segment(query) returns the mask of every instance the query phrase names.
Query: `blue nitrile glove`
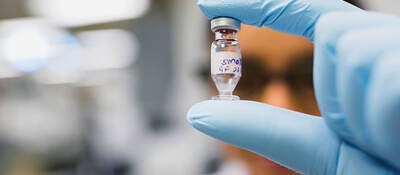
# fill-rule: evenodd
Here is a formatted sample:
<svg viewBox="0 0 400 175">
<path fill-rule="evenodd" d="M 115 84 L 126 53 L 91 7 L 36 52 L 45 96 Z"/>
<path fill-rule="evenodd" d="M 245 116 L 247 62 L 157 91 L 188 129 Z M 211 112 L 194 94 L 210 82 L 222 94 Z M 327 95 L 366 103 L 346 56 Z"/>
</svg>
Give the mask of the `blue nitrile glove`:
<svg viewBox="0 0 400 175">
<path fill-rule="evenodd" d="M 323 118 L 315 117 L 260 103 L 248 101 L 205 101 L 195 105 L 188 111 L 188 120 L 197 129 L 211 136 L 221 140 L 257 153 L 296 171 L 306 174 L 349 175 L 367 175 L 400 174 L 400 18 L 363 11 L 338 0 L 199 0 L 199 6 L 209 19 L 218 16 L 228 16 L 236 18 L 247 24 L 272 27 L 277 30 L 299 35 L 314 40 L 315 46 L 314 83 L 318 102 Z"/>
</svg>

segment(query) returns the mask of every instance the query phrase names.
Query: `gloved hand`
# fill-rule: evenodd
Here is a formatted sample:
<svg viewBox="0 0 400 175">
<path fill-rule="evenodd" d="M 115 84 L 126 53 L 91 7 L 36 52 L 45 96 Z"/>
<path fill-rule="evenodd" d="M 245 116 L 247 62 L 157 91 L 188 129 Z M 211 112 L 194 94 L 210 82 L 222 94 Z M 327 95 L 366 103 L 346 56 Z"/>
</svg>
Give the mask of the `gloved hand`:
<svg viewBox="0 0 400 175">
<path fill-rule="evenodd" d="M 215 138 L 260 154 L 289 168 L 304 174 L 349 175 L 367 175 L 400 174 L 400 19 L 396 17 L 364 11 L 338 0 L 199 0 L 199 6 L 208 18 L 219 16 L 229 16 L 240 20 L 246 24 L 271 27 L 277 30 L 307 37 L 315 42 L 314 84 L 317 99 L 323 118 L 316 117 L 268 105 L 250 101 L 205 101 L 192 106 L 187 115 L 189 122 L 197 129 Z"/>
</svg>

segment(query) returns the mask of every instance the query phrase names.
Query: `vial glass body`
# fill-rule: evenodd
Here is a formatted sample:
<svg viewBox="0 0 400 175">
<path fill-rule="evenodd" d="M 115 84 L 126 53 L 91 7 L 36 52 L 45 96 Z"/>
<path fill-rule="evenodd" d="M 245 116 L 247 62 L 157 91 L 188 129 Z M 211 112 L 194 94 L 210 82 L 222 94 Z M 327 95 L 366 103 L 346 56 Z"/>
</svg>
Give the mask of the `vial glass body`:
<svg viewBox="0 0 400 175">
<path fill-rule="evenodd" d="M 233 91 L 237 84 L 241 76 L 242 60 L 239 41 L 238 43 L 237 38 L 237 31 L 230 29 L 220 29 L 215 32 L 216 39 L 211 46 L 211 75 L 214 82 L 219 92 L 219 97 L 235 100 L 238 96 L 233 96 Z"/>
</svg>

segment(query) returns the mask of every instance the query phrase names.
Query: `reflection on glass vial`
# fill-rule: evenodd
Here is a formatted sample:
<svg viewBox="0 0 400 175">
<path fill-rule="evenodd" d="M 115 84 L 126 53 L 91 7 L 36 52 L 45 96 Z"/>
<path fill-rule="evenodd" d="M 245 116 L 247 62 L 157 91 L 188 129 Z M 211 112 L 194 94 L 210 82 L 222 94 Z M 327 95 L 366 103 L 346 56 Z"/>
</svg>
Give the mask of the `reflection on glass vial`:
<svg viewBox="0 0 400 175">
<path fill-rule="evenodd" d="M 237 40 L 237 33 L 240 29 L 240 22 L 236 20 L 231 18 L 222 17 L 211 20 L 211 28 L 214 33 L 215 31 L 215 40 L 211 46 L 211 75 L 214 82 L 219 92 L 219 96 L 213 98 L 215 99 L 224 100 L 233 100 L 240 99 L 236 96 L 233 96 L 233 91 L 237 84 L 241 76 L 242 61 L 239 42 Z"/>
</svg>

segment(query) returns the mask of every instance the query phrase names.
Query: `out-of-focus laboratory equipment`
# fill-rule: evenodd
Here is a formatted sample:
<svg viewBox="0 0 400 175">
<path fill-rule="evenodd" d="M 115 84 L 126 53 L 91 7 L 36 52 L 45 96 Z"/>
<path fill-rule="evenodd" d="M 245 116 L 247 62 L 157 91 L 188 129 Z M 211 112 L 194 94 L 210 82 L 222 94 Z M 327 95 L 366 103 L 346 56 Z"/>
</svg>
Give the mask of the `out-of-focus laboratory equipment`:
<svg viewBox="0 0 400 175">
<path fill-rule="evenodd" d="M 211 46 L 211 72 L 212 78 L 219 92 L 219 95 L 212 98 L 215 100 L 238 100 L 240 97 L 233 95 L 233 91 L 237 84 L 241 76 L 242 60 L 241 56 L 240 45 L 237 39 L 237 33 L 240 29 L 240 21 L 231 18 L 223 17 L 219 17 L 211 20 L 211 29 L 215 34 L 215 40 Z"/>
<path fill-rule="evenodd" d="M 72 33 L 65 29 L 60 27 L 45 19 L 28 17 L 26 18 L 22 18 L 3 20 L 0 21 L 0 62 L 16 72 L 30 76 L 40 83 L 47 84 L 57 84 L 72 83 L 78 81 L 81 65 L 81 45 L 79 40 Z M 6 70 L 7 71 L 1 71 L 1 77 L 17 77 L 4 72 L 11 72 Z"/>
<path fill-rule="evenodd" d="M 152 2 L 148 0 L 115 0 L 111 1 L 105 0 L 101 1 L 95 0 L 87 0 L 83 1 L 79 0 L 26 0 L 26 8 L 28 12 L 34 16 L 48 19 L 61 26 L 66 27 L 76 27 L 99 24 L 100 23 L 106 23 L 124 20 L 128 20 L 141 17 L 146 14 Z"/>
<path fill-rule="evenodd" d="M 0 0 L 0 175 L 35 175 L 39 174 L 56 175 L 67 175 L 90 174 L 103 175 L 191 174 L 206 174 L 214 172 L 218 164 L 218 149 L 214 146 L 216 143 L 190 128 L 183 116 L 190 105 L 207 94 L 205 86 L 199 79 L 197 73 L 198 67 L 210 51 L 207 47 L 208 29 L 204 27 L 207 21 L 197 8 L 195 1 L 177 0 L 112 0 Z"/>
</svg>

